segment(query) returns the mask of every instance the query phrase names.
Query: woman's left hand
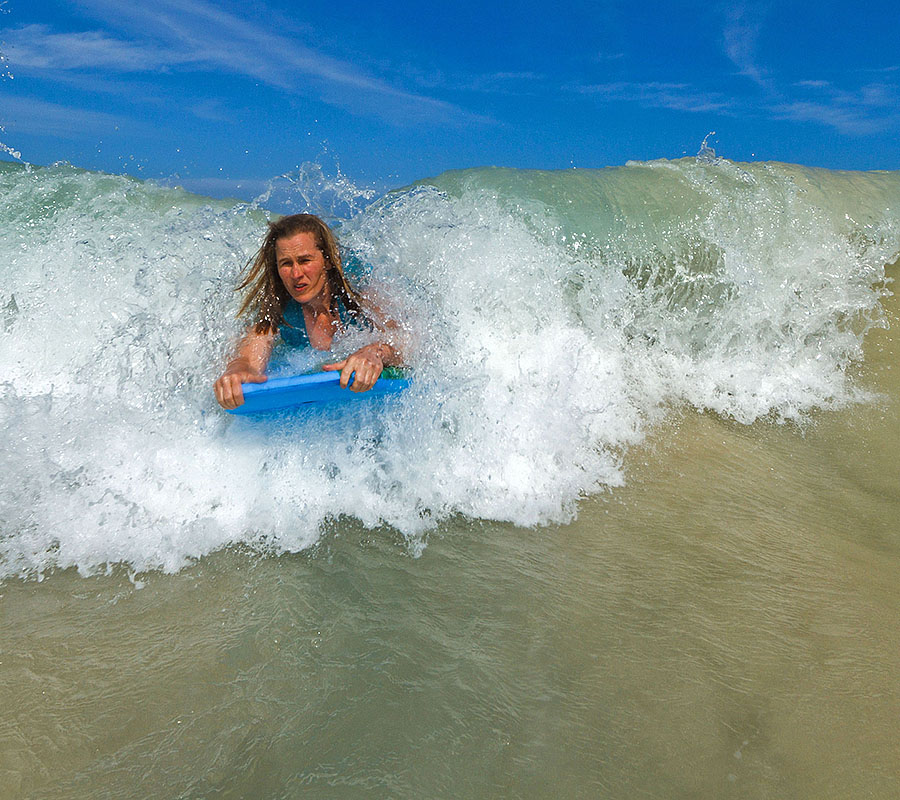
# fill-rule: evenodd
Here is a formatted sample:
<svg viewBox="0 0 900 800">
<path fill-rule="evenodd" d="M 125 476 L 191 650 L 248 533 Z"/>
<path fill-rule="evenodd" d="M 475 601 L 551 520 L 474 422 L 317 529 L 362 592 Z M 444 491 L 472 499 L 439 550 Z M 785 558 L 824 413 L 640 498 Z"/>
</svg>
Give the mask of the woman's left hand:
<svg viewBox="0 0 900 800">
<path fill-rule="evenodd" d="M 350 387 L 353 392 L 364 392 L 371 389 L 382 373 L 383 369 L 382 345 L 378 344 L 366 345 L 342 361 L 323 365 L 323 370 L 330 371 L 341 370 L 340 384 L 342 388 L 347 388 L 354 372 L 353 382 Z"/>
</svg>

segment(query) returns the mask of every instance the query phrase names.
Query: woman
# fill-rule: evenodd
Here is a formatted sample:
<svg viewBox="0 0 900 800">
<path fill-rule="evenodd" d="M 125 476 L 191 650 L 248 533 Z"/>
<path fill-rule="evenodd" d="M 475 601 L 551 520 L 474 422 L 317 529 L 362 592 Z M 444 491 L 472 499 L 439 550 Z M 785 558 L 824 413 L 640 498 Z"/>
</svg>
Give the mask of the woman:
<svg viewBox="0 0 900 800">
<path fill-rule="evenodd" d="M 266 370 L 277 333 L 291 346 L 309 345 L 318 350 L 330 350 L 334 335 L 355 322 L 368 321 L 374 325 L 380 341 L 364 346 L 343 360 L 323 365 L 325 370 L 341 370 L 340 385 L 346 389 L 354 372 L 351 391 L 364 392 L 372 387 L 386 366 L 401 366 L 402 354 L 387 334 L 397 332 L 397 325 L 381 319 L 374 305 L 350 286 L 343 272 L 336 239 L 327 225 L 313 214 L 296 214 L 270 223 L 265 239 L 238 288 L 248 290 L 238 314 L 252 313 L 256 319 L 238 345 L 236 353 L 214 385 L 217 400 L 225 409 L 234 409 L 244 403 L 241 383 L 259 383 L 267 381 Z"/>
</svg>

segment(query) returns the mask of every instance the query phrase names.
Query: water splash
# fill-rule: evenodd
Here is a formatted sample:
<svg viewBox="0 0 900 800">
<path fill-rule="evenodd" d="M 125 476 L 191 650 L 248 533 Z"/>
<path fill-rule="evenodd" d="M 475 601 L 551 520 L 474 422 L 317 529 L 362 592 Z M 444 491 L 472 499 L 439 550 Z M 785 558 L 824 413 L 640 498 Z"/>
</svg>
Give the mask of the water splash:
<svg viewBox="0 0 900 800">
<path fill-rule="evenodd" d="M 363 211 L 378 195 L 374 189 L 359 186 L 342 172 L 337 161 L 328 172 L 317 162 L 305 162 L 294 171 L 286 173 L 269 180 L 265 191 L 255 198 L 252 205 L 288 214 L 295 213 L 314 213 L 332 224 L 352 217 Z"/>
<path fill-rule="evenodd" d="M 708 145 L 708 140 L 717 133 L 714 131 L 710 131 L 704 138 L 699 149 L 696 158 L 699 163 L 713 164 L 718 162 L 719 158 L 712 147 Z"/>
<path fill-rule="evenodd" d="M 879 299 L 886 290 L 884 266 L 900 254 L 900 174 L 834 173 L 791 166 L 686 160 L 595 171 L 537 172 L 483 169 L 448 174 L 375 201 L 341 226 L 342 245 L 405 311 L 419 339 L 414 388 L 388 407 L 373 403 L 288 416 L 275 423 L 230 418 L 217 408 L 210 387 L 236 335 L 234 280 L 257 245 L 268 214 L 257 206 L 232 205 L 120 176 L 89 173 L 64 165 L 27 171 L 16 164 L 0 164 L 0 188 L 7 204 L 0 244 L 4 337 L 0 338 L 2 449 L 0 575 L 40 575 L 48 569 L 75 565 L 86 574 L 123 561 L 133 570 L 173 569 L 234 542 L 273 552 L 306 548 L 342 515 L 400 530 L 415 553 L 435 524 L 459 514 L 529 526 L 572 519 L 580 497 L 624 482 L 623 455 L 673 406 L 693 405 L 740 421 L 801 419 L 813 408 L 839 406 L 865 397 L 847 375 L 867 328 L 880 322 Z M 315 189 L 319 171 L 305 171 Z"/>
</svg>

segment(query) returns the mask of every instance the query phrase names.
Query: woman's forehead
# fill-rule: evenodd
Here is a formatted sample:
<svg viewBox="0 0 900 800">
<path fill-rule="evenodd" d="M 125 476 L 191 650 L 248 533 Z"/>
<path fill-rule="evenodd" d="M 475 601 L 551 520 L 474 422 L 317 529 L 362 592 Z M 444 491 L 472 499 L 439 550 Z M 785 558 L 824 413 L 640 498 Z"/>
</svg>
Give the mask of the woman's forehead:
<svg viewBox="0 0 900 800">
<path fill-rule="evenodd" d="M 318 252 L 318 248 L 315 236 L 312 232 L 301 232 L 289 236 L 276 239 L 275 244 L 276 254 L 282 253 L 287 254 Z"/>
</svg>

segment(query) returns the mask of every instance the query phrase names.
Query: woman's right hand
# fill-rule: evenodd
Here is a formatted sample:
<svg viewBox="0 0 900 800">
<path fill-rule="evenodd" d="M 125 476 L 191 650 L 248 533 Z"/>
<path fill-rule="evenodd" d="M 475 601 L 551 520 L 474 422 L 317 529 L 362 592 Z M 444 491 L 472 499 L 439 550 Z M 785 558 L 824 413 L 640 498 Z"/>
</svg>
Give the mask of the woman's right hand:
<svg viewBox="0 0 900 800">
<path fill-rule="evenodd" d="M 224 373 L 214 382 L 214 389 L 217 400 L 222 407 L 228 410 L 232 410 L 245 403 L 241 383 L 262 383 L 267 381 L 266 370 L 274 339 L 274 332 L 258 333 L 251 327 L 237 346 L 235 356 L 228 364 Z"/>
<path fill-rule="evenodd" d="M 217 400 L 222 407 L 229 410 L 233 410 L 244 403 L 244 398 L 241 383 L 262 383 L 267 381 L 267 375 L 247 370 L 246 368 L 233 369 L 229 369 L 215 382 L 214 387 Z"/>
</svg>

